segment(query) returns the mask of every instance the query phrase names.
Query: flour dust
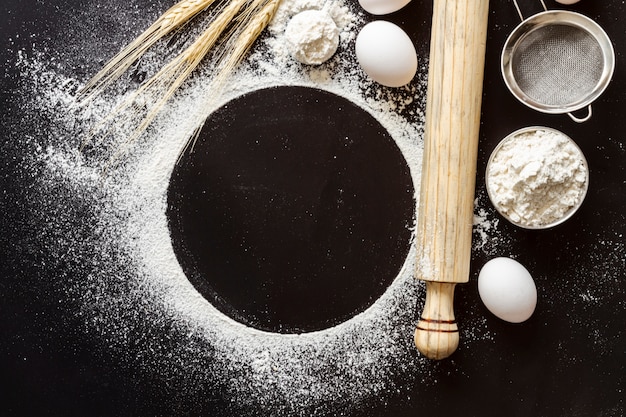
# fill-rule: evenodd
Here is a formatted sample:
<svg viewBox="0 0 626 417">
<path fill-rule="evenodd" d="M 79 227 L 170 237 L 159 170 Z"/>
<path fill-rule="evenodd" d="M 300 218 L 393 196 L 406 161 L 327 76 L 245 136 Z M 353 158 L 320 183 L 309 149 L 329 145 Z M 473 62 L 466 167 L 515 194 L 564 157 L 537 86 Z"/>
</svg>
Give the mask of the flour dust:
<svg viewBox="0 0 626 417">
<path fill-rule="evenodd" d="M 407 161 L 417 191 L 420 179 L 427 62 L 421 57 L 419 74 L 409 86 L 399 89 L 382 88 L 369 80 L 358 67 L 352 49 L 356 33 L 365 22 L 365 16 L 352 5 L 334 1 L 328 10 L 340 30 L 338 51 L 326 63 L 311 68 L 291 59 L 282 38 L 290 17 L 304 10 L 323 8 L 322 0 L 286 0 L 275 19 L 245 61 L 217 96 L 207 89 L 202 69 L 166 108 L 142 139 L 124 148 L 123 156 L 116 165 L 109 165 L 110 157 L 129 132 L 120 127 L 109 136 L 80 148 L 91 127 L 139 83 L 133 76 L 125 79 L 85 108 L 78 107 L 72 97 L 96 65 L 92 62 L 76 69 L 67 62 L 81 62 L 79 56 L 99 57 L 98 21 L 108 7 L 94 3 L 76 12 L 81 19 L 68 18 L 68 32 L 86 35 L 73 37 L 55 50 L 34 46 L 32 52 L 17 51 L 23 122 L 32 124 L 32 134 L 17 138 L 31 149 L 23 167 L 36 179 L 30 208 L 44 234 L 56 237 L 46 248 L 50 259 L 73 257 L 77 264 L 54 284 L 63 289 L 83 323 L 83 332 L 100 344 L 104 356 L 116 356 L 142 380 L 151 381 L 172 397 L 172 404 L 185 404 L 198 396 L 205 398 L 205 405 L 194 405 L 205 411 L 220 411 L 224 415 L 322 415 L 338 409 L 346 411 L 383 404 L 387 395 L 406 396 L 399 381 L 418 375 L 427 384 L 433 369 L 416 353 L 412 340 L 417 306 L 424 295 L 422 285 L 413 278 L 415 251 L 413 246 L 399 275 L 384 294 L 369 309 L 338 326 L 321 331 L 296 335 L 272 334 L 249 328 L 223 315 L 197 293 L 183 273 L 173 251 L 165 215 L 167 187 L 176 159 L 201 118 L 234 97 L 266 86 L 297 85 L 319 88 L 343 96 L 370 112 L 391 134 Z M 139 7 L 129 5 L 130 18 L 108 22 L 119 32 L 111 35 L 121 48 L 149 18 L 140 18 Z M 462 330 L 463 344 L 490 338 L 483 317 L 472 317 L 475 325 Z M 167 45 L 158 45 L 156 53 L 141 61 L 137 68 L 153 73 L 170 53 Z M 481 236 L 498 232 L 494 227 L 482 226 Z"/>
</svg>

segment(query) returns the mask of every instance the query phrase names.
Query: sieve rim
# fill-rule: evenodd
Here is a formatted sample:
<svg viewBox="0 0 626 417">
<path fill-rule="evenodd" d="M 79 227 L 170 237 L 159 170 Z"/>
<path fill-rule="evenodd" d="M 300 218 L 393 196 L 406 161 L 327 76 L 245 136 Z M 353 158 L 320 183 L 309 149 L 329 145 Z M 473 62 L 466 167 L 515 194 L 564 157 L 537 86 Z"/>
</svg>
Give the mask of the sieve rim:
<svg viewBox="0 0 626 417">
<path fill-rule="evenodd" d="M 500 215 L 512 224 L 523 229 L 532 230 L 543 230 L 552 228 L 565 222 L 571 218 L 578 210 L 582 205 L 586 198 L 588 191 L 590 179 L 589 165 L 582 150 L 572 138 L 561 131 L 553 128 L 542 126 L 528 126 L 514 131 L 503 138 L 496 146 L 491 153 L 486 166 L 485 173 L 485 186 L 488 197 L 492 205 Z M 515 221 L 505 212 L 501 208 L 496 202 L 496 200 L 490 188 L 489 173 L 493 161 L 503 146 L 510 140 L 522 134 L 539 130 L 550 131 L 558 134 L 568 139 L 571 144 L 578 150 L 584 166 L 586 174 L 586 179 L 582 193 L 577 203 L 573 206 L 560 218 L 550 223 L 538 225 L 530 225 Z"/>
<path fill-rule="evenodd" d="M 573 112 L 587 107 L 605 91 L 613 75 L 615 64 L 615 54 L 613 46 L 607 34 L 595 21 L 577 12 L 561 10 L 548 10 L 536 14 L 524 20 L 514 29 L 505 42 L 501 57 L 501 72 L 505 83 L 510 91 L 520 102 L 533 109 L 547 114 L 564 114 Z M 543 103 L 529 96 L 520 88 L 514 75 L 512 58 L 517 48 L 530 34 L 536 30 L 544 28 L 550 25 L 565 25 L 574 27 L 587 33 L 597 42 L 600 47 L 603 59 L 602 73 L 594 88 L 585 96 L 568 104 L 552 105 Z"/>
</svg>

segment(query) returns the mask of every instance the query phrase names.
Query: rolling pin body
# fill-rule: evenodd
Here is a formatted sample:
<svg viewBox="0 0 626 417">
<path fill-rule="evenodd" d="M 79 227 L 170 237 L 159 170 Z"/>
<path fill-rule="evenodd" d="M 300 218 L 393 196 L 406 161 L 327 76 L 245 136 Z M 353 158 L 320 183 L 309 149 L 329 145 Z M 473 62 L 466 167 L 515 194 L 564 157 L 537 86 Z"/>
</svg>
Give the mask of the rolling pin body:
<svg viewBox="0 0 626 417">
<path fill-rule="evenodd" d="M 469 281 L 476 167 L 482 96 L 488 13 L 488 0 L 434 0 L 426 110 L 424 155 L 416 236 L 417 248 L 416 277 L 426 281 L 426 302 L 415 333 L 415 344 L 422 354 L 433 359 L 443 359 L 455 351 L 460 340 L 453 310 L 454 285 Z"/>
</svg>

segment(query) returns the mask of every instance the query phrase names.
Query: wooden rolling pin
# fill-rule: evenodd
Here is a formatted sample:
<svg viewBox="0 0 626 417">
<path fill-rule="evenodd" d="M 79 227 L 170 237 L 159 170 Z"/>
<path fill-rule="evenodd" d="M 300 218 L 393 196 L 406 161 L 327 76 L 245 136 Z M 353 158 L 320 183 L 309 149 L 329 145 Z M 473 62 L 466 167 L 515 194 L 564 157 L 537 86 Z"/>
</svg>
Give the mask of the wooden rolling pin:
<svg viewBox="0 0 626 417">
<path fill-rule="evenodd" d="M 418 217 L 416 276 L 426 282 L 426 296 L 424 308 L 415 333 L 415 344 L 421 353 L 430 359 L 444 359 L 455 351 L 459 342 L 459 333 L 454 314 L 453 301 L 455 284 L 469 281 L 476 168 L 488 17 L 488 0 L 434 0 L 426 110 L 424 155 Z"/>
</svg>

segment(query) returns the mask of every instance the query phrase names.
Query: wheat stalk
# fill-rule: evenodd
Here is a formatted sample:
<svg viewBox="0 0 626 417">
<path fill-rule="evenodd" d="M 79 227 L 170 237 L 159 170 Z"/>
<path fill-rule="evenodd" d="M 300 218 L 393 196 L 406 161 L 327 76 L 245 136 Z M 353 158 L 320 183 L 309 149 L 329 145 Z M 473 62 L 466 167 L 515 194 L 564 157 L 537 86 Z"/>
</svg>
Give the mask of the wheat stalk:
<svg viewBox="0 0 626 417">
<path fill-rule="evenodd" d="M 124 73 L 152 46 L 158 41 L 179 28 L 213 4 L 217 0 L 183 0 L 173 6 L 164 13 L 147 29 L 138 37 L 124 48 L 116 55 L 81 89 L 77 92 L 77 98 L 81 101 L 87 101 L 103 91 L 109 85 L 117 79 Z"/>
<path fill-rule="evenodd" d="M 177 56 L 143 84 L 109 113 L 107 117 L 100 122 L 90 134 L 93 135 L 113 120 L 122 121 L 129 119 L 139 118 L 142 120 L 127 139 L 129 143 L 141 135 L 154 119 L 165 104 L 199 64 L 206 55 L 215 45 L 220 37 L 229 25 L 249 0 L 232 0 L 221 11 L 197 40 Z M 146 111 L 144 103 L 151 103 Z"/>
<path fill-rule="evenodd" d="M 115 161 L 131 143 L 144 133 L 164 106 L 198 66 L 204 58 L 221 40 L 221 49 L 217 56 L 215 74 L 209 88 L 209 93 L 218 91 L 237 65 L 242 61 L 254 42 L 270 22 L 282 0 L 227 0 L 213 17 L 207 29 L 188 47 L 113 109 L 109 114 L 94 127 L 83 143 L 83 148 L 99 131 L 109 134 L 112 122 L 121 123 L 132 123 L 134 119 L 140 121 L 110 159 L 109 163 Z M 160 37 L 183 24 L 216 0 L 193 0 L 179 2 L 150 27 L 163 28 L 156 30 L 149 29 L 126 48 L 93 78 L 81 91 L 85 92 L 93 91 L 86 98 L 92 97 L 119 76 Z M 201 126 L 194 131 L 191 139 L 185 144 L 183 152 L 195 142 Z M 201 125 L 209 114 L 205 114 L 200 121 Z M 213 94 L 208 94 L 209 101 Z M 210 109 L 209 105 L 202 108 Z"/>
<path fill-rule="evenodd" d="M 220 67 L 216 76 L 210 84 L 209 91 L 219 91 L 228 77 L 243 59 L 250 49 L 254 42 L 267 26 L 270 22 L 275 14 L 282 0 L 255 0 L 252 5 L 245 10 L 240 17 L 242 24 L 236 28 L 235 33 L 227 44 L 225 50 L 229 52 L 220 60 Z M 182 149 L 177 161 L 179 161 L 187 150 L 192 149 L 207 117 L 204 117 Z M 211 109 L 212 105 L 213 95 L 207 95 L 207 102 L 201 107 L 205 109 Z"/>
</svg>

